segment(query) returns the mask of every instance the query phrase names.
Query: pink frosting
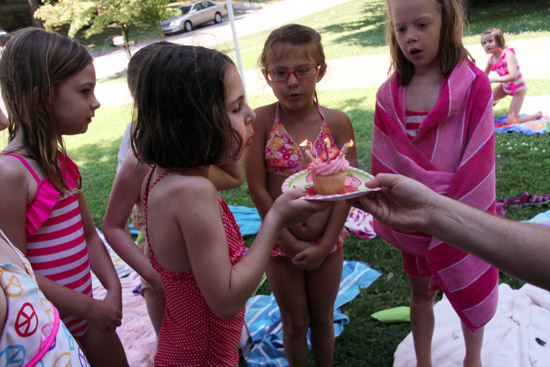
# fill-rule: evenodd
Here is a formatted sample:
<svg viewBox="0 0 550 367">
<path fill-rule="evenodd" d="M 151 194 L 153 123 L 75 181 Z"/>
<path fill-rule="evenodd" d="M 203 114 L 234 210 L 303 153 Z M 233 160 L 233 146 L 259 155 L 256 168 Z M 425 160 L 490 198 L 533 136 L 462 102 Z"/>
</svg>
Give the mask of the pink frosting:
<svg viewBox="0 0 550 367">
<path fill-rule="evenodd" d="M 334 174 L 340 172 L 344 172 L 348 170 L 349 164 L 348 160 L 344 157 L 340 158 L 336 158 L 331 160 L 327 162 L 323 161 L 315 162 L 310 163 L 308 167 L 313 175 L 327 175 Z"/>
</svg>

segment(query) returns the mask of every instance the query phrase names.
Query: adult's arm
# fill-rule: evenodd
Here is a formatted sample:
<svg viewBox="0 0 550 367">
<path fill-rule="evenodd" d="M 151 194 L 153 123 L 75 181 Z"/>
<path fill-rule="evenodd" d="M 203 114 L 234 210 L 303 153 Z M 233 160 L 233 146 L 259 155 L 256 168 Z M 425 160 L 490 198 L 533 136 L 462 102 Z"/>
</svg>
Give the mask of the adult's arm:
<svg viewBox="0 0 550 367">
<path fill-rule="evenodd" d="M 397 229 L 405 231 L 423 231 L 443 240 L 486 261 L 505 272 L 517 278 L 550 290 L 550 273 L 547 268 L 550 261 L 550 228 L 543 226 L 513 221 L 498 217 L 438 194 L 422 184 L 404 176 L 389 174 L 378 174 L 375 179 L 368 183 L 369 187 L 381 187 L 381 191 L 373 192 L 354 201 L 353 204 L 372 214 L 377 219 Z"/>
</svg>

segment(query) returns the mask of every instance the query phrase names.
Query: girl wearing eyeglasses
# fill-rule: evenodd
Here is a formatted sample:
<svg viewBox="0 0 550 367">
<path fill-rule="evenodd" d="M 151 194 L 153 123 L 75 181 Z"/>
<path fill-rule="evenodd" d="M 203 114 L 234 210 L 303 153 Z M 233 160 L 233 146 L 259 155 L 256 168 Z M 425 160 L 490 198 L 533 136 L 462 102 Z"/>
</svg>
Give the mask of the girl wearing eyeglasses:
<svg viewBox="0 0 550 367">
<path fill-rule="evenodd" d="M 257 119 L 253 122 L 254 136 L 252 144 L 246 152 L 244 161 L 247 180 L 252 199 L 263 219 L 273 203 L 282 193 L 281 186 L 288 176 L 306 169 L 309 161 L 298 145 L 307 138 L 316 146 L 324 146 L 326 138 L 330 139 L 330 143 L 339 147 L 354 137 L 353 126 L 348 116 L 343 112 L 319 106 L 315 86 L 323 77 L 327 68 L 320 36 L 314 29 L 291 23 L 273 31 L 266 40 L 260 61 L 264 77 L 277 98 L 278 102 L 255 109 Z M 283 230 L 274 245 L 271 258 L 266 271 L 271 289 L 279 305 L 283 327 L 283 343 L 288 360 L 292 366 L 307 366 L 308 354 L 306 335 L 309 327 L 311 331 L 311 342 L 316 366 L 332 366 L 334 347 L 333 308 L 339 287 L 343 262 L 343 241 L 349 235 L 343 227 L 350 207 L 343 200 L 329 209 L 316 214 L 306 221 Z M 357 166 L 357 154 L 353 146 L 346 155 L 351 166 Z"/>
</svg>

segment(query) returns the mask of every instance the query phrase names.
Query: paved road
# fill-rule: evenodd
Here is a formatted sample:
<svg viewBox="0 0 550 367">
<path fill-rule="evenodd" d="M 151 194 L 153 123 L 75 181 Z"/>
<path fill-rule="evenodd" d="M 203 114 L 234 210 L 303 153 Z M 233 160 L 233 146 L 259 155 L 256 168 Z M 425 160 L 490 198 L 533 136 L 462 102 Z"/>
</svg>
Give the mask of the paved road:
<svg viewBox="0 0 550 367">
<path fill-rule="evenodd" d="M 318 89 L 331 90 L 377 86 L 386 80 L 389 63 L 389 54 L 378 54 L 343 59 L 329 60 L 326 77 L 318 84 Z M 262 30 L 270 28 L 317 11 L 343 3 L 348 0 L 284 0 L 257 10 L 249 11 L 236 17 L 235 25 L 237 36 L 241 37 Z M 550 38 L 515 40 L 507 43 L 516 50 L 519 63 L 526 78 L 541 78 L 550 79 L 550 68 L 544 67 L 543 60 L 550 60 Z M 184 44 L 200 45 L 210 47 L 220 43 L 233 42 L 231 28 L 228 20 L 221 23 L 198 29 L 189 33 L 167 37 L 167 41 Z M 107 54 L 94 57 L 94 61 L 98 80 L 124 72 L 127 66 L 127 56 L 121 49 Z M 132 103 L 125 83 L 99 83 L 96 88 L 96 93 L 103 106 Z M 272 94 L 258 70 L 244 70 L 245 89 L 249 95 Z M 488 56 L 484 52 L 480 44 L 467 46 L 480 68 L 484 68 Z M 134 53 L 146 43 L 132 47 Z"/>
</svg>

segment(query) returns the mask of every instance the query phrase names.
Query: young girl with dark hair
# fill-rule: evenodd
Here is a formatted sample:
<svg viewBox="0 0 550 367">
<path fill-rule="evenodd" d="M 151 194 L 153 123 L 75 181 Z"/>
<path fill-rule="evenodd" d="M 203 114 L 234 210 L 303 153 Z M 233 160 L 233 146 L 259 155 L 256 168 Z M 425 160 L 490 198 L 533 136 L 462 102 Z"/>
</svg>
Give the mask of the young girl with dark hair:
<svg viewBox="0 0 550 367">
<path fill-rule="evenodd" d="M 140 162 L 152 166 L 144 184 L 143 193 L 146 221 L 146 233 L 151 252 L 151 264 L 159 272 L 166 295 L 166 310 L 160 331 L 158 350 L 155 359 L 155 366 L 236 366 L 238 362 L 238 346 L 244 322 L 244 305 L 258 285 L 267 264 L 272 244 L 281 229 L 327 207 L 329 203 L 313 203 L 298 198 L 305 193 L 300 190 L 290 190 L 278 200 L 266 216 L 252 245 L 246 254 L 244 242 L 232 214 L 211 178 L 210 170 L 216 166 L 239 162 L 246 147 L 252 143 L 252 124 L 256 113 L 246 104 L 243 86 L 235 65 L 228 57 L 216 51 L 200 47 L 172 45 L 164 47 L 145 61 L 138 79 L 135 98 L 137 109 L 137 117 L 132 146 Z"/>
</svg>

